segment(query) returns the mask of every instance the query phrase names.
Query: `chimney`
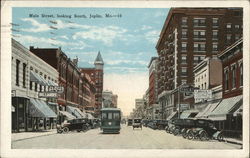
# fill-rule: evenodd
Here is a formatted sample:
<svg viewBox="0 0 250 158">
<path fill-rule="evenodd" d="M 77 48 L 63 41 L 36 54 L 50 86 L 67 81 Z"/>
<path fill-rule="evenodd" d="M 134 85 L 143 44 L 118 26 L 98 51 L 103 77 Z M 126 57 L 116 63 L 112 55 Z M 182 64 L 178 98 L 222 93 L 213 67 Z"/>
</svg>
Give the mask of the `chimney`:
<svg viewBox="0 0 250 158">
<path fill-rule="evenodd" d="M 34 50 L 34 46 L 30 46 L 30 50 Z"/>
</svg>

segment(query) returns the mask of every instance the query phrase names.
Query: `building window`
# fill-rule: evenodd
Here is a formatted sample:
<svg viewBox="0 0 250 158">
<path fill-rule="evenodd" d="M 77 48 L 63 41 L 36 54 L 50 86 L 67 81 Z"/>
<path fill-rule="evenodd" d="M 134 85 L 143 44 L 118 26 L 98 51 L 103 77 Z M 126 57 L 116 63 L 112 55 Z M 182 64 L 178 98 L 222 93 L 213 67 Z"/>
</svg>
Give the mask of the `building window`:
<svg viewBox="0 0 250 158">
<path fill-rule="evenodd" d="M 181 62 L 182 64 L 186 64 L 187 62 L 187 56 L 182 56 L 181 58 Z"/>
<path fill-rule="evenodd" d="M 38 85 L 35 81 L 35 90 L 37 93 L 37 85 Z"/>
<path fill-rule="evenodd" d="M 205 43 L 194 43 L 194 51 L 205 51 Z"/>
<path fill-rule="evenodd" d="M 240 64 L 240 86 L 243 86 L 243 64 Z"/>
<path fill-rule="evenodd" d="M 227 29 L 231 29 L 232 25 L 231 23 L 227 23 L 226 26 Z"/>
<path fill-rule="evenodd" d="M 207 89 L 206 85 L 206 81 L 204 84 L 204 89 Z"/>
<path fill-rule="evenodd" d="M 213 43 L 212 46 L 212 51 L 218 51 L 218 43 Z"/>
<path fill-rule="evenodd" d="M 181 45 L 181 49 L 182 51 L 186 51 L 187 49 L 187 43 L 182 43 Z"/>
<path fill-rule="evenodd" d="M 27 66 L 24 62 L 23 65 L 23 86 L 25 89 L 26 85 L 26 68 Z"/>
<path fill-rule="evenodd" d="M 235 29 L 239 29 L 240 27 L 240 25 L 235 25 Z"/>
<path fill-rule="evenodd" d="M 201 18 L 197 19 L 196 18 L 193 20 L 194 26 L 195 27 L 202 26 L 206 26 L 205 23 L 206 25 L 205 21 L 205 18 Z"/>
<path fill-rule="evenodd" d="M 218 40 L 218 30 L 213 30 L 212 35 L 212 39 L 214 40 Z"/>
<path fill-rule="evenodd" d="M 232 68 L 232 88 L 235 88 L 236 86 L 236 68 L 235 64 Z"/>
<path fill-rule="evenodd" d="M 16 60 L 16 85 L 19 86 L 19 68 L 20 62 L 17 58 Z"/>
<path fill-rule="evenodd" d="M 187 38 L 187 31 L 188 30 L 184 29 L 182 31 L 182 38 Z"/>
<path fill-rule="evenodd" d="M 32 89 L 32 81 L 30 81 L 30 87 L 29 85 L 31 91 Z"/>
<path fill-rule="evenodd" d="M 225 90 L 228 90 L 229 88 L 229 76 L 228 71 L 227 69 L 224 73 L 225 79 L 225 83 L 224 84 Z"/>
<path fill-rule="evenodd" d="M 205 38 L 205 34 L 206 34 L 205 30 L 195 30 L 194 33 L 194 38 L 198 39 L 203 38 Z"/>
<path fill-rule="evenodd" d="M 230 43 L 232 35 L 231 34 L 227 34 L 226 38 L 226 42 L 229 43 Z"/>
<path fill-rule="evenodd" d="M 186 67 L 182 67 L 181 70 L 181 75 L 182 75 L 186 76 L 187 74 L 187 68 Z"/>
<path fill-rule="evenodd" d="M 182 17 L 182 26 L 187 26 L 187 17 Z"/>
<path fill-rule="evenodd" d="M 205 56 L 194 56 L 194 62 L 193 60 L 194 64 L 198 64 L 200 62 L 205 59 Z"/>
<path fill-rule="evenodd" d="M 218 26 L 218 18 L 213 18 L 212 21 L 212 25 L 214 26 Z"/>
<path fill-rule="evenodd" d="M 235 38 L 236 41 L 240 39 L 240 35 L 238 33 L 237 35 L 236 33 Z"/>
</svg>

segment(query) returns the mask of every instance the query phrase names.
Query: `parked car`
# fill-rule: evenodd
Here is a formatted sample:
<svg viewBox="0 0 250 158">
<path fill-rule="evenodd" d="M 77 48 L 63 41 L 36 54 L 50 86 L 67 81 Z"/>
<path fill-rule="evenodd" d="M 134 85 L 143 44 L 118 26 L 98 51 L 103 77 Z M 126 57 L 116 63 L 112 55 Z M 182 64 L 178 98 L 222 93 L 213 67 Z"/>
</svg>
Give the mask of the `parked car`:
<svg viewBox="0 0 250 158">
<path fill-rule="evenodd" d="M 151 127 L 150 128 L 155 130 L 156 128 L 157 130 L 156 122 L 158 121 L 154 120 L 153 120 L 149 121 L 149 123 L 147 125 L 147 127 Z"/>
<path fill-rule="evenodd" d="M 135 118 L 137 119 L 133 119 L 133 125 L 132 123 L 133 129 L 136 128 L 141 128 L 142 130 L 142 124 L 141 119 Z"/>
<path fill-rule="evenodd" d="M 147 126 L 150 121 L 149 119 L 143 119 L 142 121 L 142 125 L 146 127 L 147 127 Z"/>
<path fill-rule="evenodd" d="M 156 125 L 159 130 L 161 130 L 166 129 L 164 128 L 168 125 L 168 121 L 166 120 L 156 120 Z"/>
<path fill-rule="evenodd" d="M 127 126 L 132 126 L 133 120 L 132 119 L 128 119 L 127 124 Z"/>
<path fill-rule="evenodd" d="M 61 124 L 62 125 L 57 125 L 57 132 L 60 133 L 69 133 L 67 132 L 72 131 L 76 130 L 78 132 L 84 131 L 84 132 L 88 130 L 90 126 L 87 119 L 85 118 L 81 118 L 80 119 L 64 120 L 66 121 Z"/>
</svg>

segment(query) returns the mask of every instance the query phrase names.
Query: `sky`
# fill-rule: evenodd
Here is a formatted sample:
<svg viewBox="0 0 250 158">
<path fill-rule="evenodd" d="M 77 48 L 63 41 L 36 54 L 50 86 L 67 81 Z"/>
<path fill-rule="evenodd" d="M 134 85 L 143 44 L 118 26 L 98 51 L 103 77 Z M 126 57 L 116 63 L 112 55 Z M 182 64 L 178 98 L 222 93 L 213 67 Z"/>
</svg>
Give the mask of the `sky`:
<svg viewBox="0 0 250 158">
<path fill-rule="evenodd" d="M 135 99 L 143 97 L 148 87 L 148 67 L 151 57 L 158 56 L 155 47 L 169 10 L 168 8 L 43 8 L 38 8 L 32 7 L 28 8 L 13 8 L 12 13 L 12 37 L 28 48 L 31 46 L 42 48 L 56 48 L 60 47 L 71 59 L 78 57 L 78 67 L 94 67 L 93 64 L 99 50 L 104 61 L 104 90 L 109 90 L 118 95 L 118 107 L 122 110 L 125 115 L 129 114 L 135 106 Z M 112 16 L 106 16 L 107 14 Z"/>
</svg>

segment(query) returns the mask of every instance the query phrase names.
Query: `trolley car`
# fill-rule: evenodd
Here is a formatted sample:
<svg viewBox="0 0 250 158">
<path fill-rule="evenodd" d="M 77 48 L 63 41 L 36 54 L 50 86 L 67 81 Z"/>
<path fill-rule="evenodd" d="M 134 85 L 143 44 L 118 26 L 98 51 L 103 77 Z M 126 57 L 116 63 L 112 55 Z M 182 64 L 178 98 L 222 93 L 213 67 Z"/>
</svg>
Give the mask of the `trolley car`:
<svg viewBox="0 0 250 158">
<path fill-rule="evenodd" d="M 105 133 L 119 133 L 121 128 L 121 124 L 120 126 L 121 120 L 121 110 L 117 108 L 104 108 L 102 109 L 101 110 L 101 127 L 100 127 L 104 134 Z"/>
</svg>

